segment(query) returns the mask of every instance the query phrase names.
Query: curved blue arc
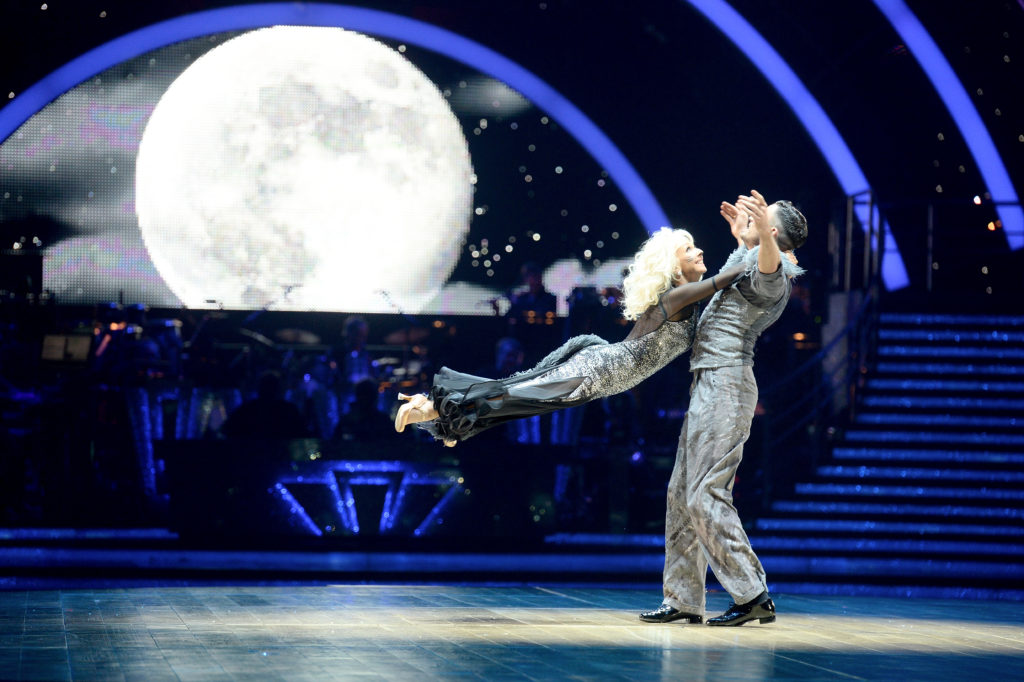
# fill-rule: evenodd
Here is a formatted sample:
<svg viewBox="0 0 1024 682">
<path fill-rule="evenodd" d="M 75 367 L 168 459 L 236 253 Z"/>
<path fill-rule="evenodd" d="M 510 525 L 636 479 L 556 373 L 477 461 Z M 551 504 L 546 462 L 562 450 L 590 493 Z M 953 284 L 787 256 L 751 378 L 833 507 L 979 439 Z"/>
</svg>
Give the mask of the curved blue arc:
<svg viewBox="0 0 1024 682">
<path fill-rule="evenodd" d="M 824 110 L 792 69 L 750 23 L 724 0 L 685 0 L 709 20 L 741 51 L 772 85 L 789 106 L 822 153 L 847 196 L 859 195 L 870 189 L 870 185 L 851 151 Z M 882 278 L 887 288 L 891 290 L 907 286 L 910 280 L 897 245 L 888 226 L 883 220 L 881 232 L 884 236 L 881 264 Z M 873 219 L 867 205 L 857 203 L 854 208 L 862 225 L 869 225 Z"/>
<path fill-rule="evenodd" d="M 539 78 L 508 59 L 471 40 L 423 22 L 370 9 L 312 3 L 273 3 L 222 8 L 188 15 L 155 24 L 117 38 L 73 60 L 29 88 L 0 110 L 0 140 L 4 140 L 43 106 L 81 82 L 126 59 L 175 42 L 222 31 L 258 28 L 277 24 L 344 27 L 401 40 L 438 52 L 500 79 L 549 112 L 606 168 L 649 231 L 670 223 L 655 198 L 628 161 L 606 135 L 576 107 Z M 752 62 L 784 98 L 817 145 L 847 195 L 858 194 L 869 187 L 864 174 L 828 116 L 784 60 L 743 17 L 723 0 L 687 0 L 729 38 Z M 886 228 L 882 270 L 888 288 L 904 287 L 909 281 L 895 241 Z M 860 221 L 866 225 L 870 218 L 865 209 Z"/>
<path fill-rule="evenodd" d="M 1004 227 L 1004 232 L 1012 249 L 1024 248 L 1024 213 L 1008 173 L 986 127 L 962 84 L 936 44 L 918 19 L 902 0 L 872 0 L 900 36 L 922 68 L 953 118 L 965 140 L 984 180 Z"/>
<path fill-rule="evenodd" d="M 792 69 L 748 21 L 724 0 L 687 0 L 687 2 L 718 27 L 721 31 L 761 72 L 784 99 L 817 145 L 847 195 L 857 195 L 870 189 L 869 183 L 849 148 L 823 109 Z"/>
<path fill-rule="evenodd" d="M 154 24 L 117 38 L 84 54 L 58 69 L 26 90 L 0 110 L 0 141 L 4 140 L 37 111 L 57 97 L 85 80 L 125 60 L 179 41 L 225 31 L 244 30 L 277 25 L 322 26 L 341 27 L 399 40 L 442 54 L 503 81 L 549 113 L 606 169 L 649 232 L 670 223 L 653 194 L 627 159 L 608 137 L 577 107 L 534 74 L 499 54 L 466 38 L 424 22 L 371 9 L 314 3 L 270 3 L 228 7 L 191 14 Z"/>
</svg>

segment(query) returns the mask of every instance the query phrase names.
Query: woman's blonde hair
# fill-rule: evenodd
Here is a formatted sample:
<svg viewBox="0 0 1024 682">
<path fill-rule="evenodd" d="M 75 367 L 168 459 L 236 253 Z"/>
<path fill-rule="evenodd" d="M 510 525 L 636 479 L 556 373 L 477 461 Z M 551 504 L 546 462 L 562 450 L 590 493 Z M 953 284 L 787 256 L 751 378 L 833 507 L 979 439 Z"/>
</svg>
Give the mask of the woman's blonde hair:
<svg viewBox="0 0 1024 682">
<path fill-rule="evenodd" d="M 644 243 L 636 254 L 623 283 L 623 315 L 628 320 L 636 320 L 651 306 L 657 303 L 661 295 L 674 286 L 681 273 L 677 256 L 678 249 L 692 246 L 694 242 L 691 234 L 685 230 L 662 227 L 648 239 Z"/>
</svg>

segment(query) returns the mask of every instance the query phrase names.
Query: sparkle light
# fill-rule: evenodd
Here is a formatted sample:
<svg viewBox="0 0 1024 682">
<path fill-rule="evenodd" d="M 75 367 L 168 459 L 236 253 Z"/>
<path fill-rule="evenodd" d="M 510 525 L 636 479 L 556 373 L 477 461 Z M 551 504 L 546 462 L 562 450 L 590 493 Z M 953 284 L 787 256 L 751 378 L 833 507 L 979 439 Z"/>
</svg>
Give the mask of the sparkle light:
<svg viewBox="0 0 1024 682">
<path fill-rule="evenodd" d="M 1024 211 L 1000 156 L 981 118 L 956 74 L 932 38 L 918 19 L 902 0 L 872 0 L 908 46 L 952 116 L 965 141 L 994 200 L 999 217 L 1007 227 L 1006 237 L 1012 250 L 1024 247 Z"/>
</svg>

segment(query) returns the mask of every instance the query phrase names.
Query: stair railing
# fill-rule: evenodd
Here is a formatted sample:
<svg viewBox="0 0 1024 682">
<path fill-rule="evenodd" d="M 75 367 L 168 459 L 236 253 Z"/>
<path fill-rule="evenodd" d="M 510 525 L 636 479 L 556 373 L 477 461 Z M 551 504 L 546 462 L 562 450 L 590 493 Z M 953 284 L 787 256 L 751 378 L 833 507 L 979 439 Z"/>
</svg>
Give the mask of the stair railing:
<svg viewBox="0 0 1024 682">
<path fill-rule="evenodd" d="M 884 228 L 878 215 L 873 195 L 868 191 L 847 198 L 845 228 L 842 232 L 829 225 L 829 250 L 833 266 L 832 285 L 834 289 L 832 310 L 839 316 L 846 315 L 846 324 L 826 341 L 818 352 L 784 377 L 761 392 L 762 420 L 761 480 L 761 505 L 766 511 L 779 491 L 788 492 L 797 477 L 807 468 L 815 468 L 836 424 L 851 421 L 856 415 L 859 395 L 876 352 L 880 261 L 879 245 L 884 243 Z M 854 228 L 861 225 L 863 240 L 857 239 Z"/>
</svg>

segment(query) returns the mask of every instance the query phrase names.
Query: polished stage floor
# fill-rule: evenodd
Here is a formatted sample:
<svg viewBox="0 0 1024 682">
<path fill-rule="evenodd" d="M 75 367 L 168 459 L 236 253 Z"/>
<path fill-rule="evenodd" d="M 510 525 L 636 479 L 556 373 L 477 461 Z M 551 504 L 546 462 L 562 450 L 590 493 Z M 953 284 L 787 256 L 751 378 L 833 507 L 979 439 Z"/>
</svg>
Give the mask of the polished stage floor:
<svg viewBox="0 0 1024 682">
<path fill-rule="evenodd" d="M 0 679 L 205 680 L 232 679 L 394 679 L 789 680 L 845 679 L 898 680 L 1024 679 L 1024 632 L 1020 603 L 775 594 L 779 615 L 777 623 L 730 628 L 638 622 L 637 611 L 659 604 L 658 587 L 559 586 L 339 585 L 245 585 L 0 591 Z M 709 594 L 709 612 L 725 610 L 729 600 L 722 592 Z"/>
</svg>

